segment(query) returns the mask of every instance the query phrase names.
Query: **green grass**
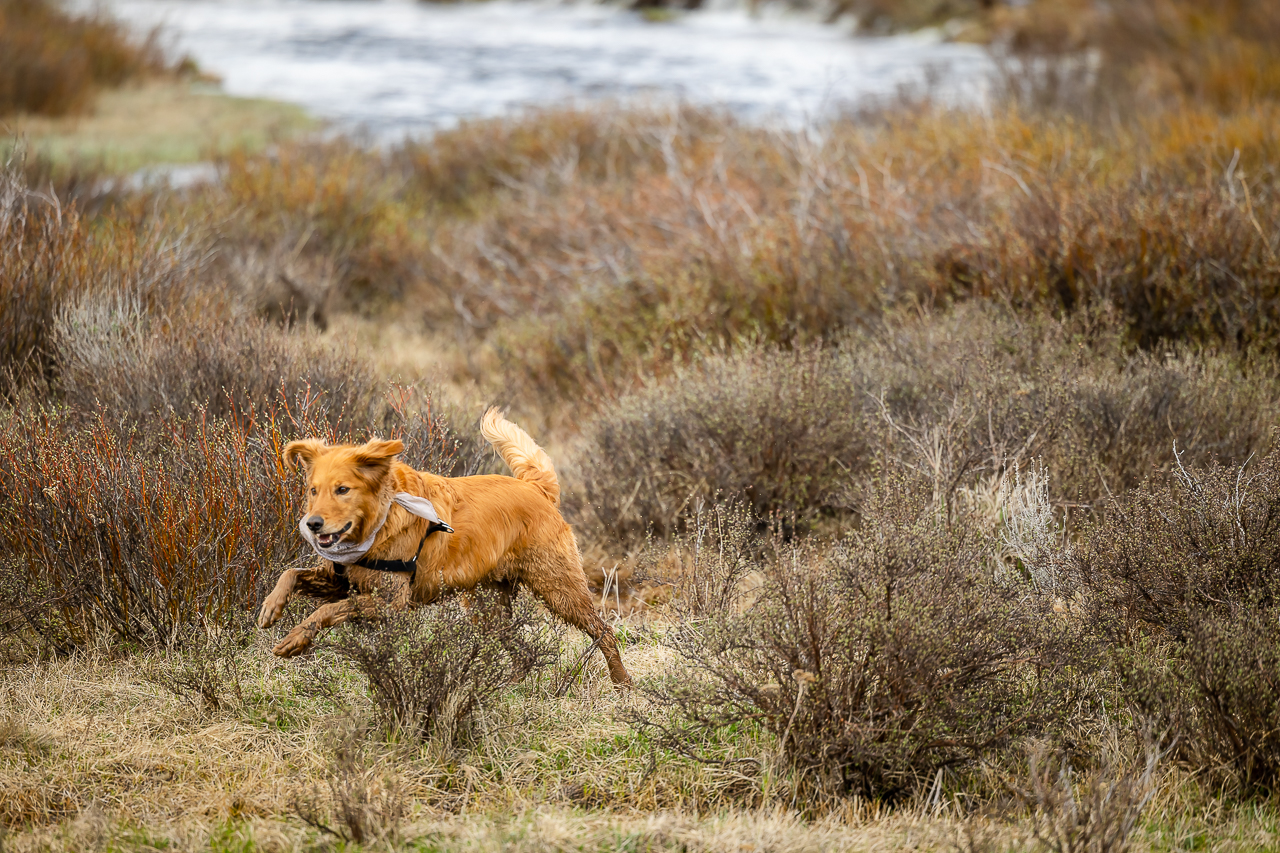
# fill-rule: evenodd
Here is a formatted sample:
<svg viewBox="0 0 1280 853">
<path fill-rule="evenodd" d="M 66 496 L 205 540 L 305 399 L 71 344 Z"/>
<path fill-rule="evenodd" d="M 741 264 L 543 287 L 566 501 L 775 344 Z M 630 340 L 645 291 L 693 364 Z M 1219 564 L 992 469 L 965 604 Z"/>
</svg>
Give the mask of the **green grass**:
<svg viewBox="0 0 1280 853">
<path fill-rule="evenodd" d="M 103 92 L 87 114 L 64 117 L 22 116 L 6 119 L 1 126 L 11 138 L 25 139 L 30 156 L 50 160 L 55 172 L 77 169 L 116 174 L 129 173 L 148 166 L 186 164 L 213 159 L 235 149 L 258 153 L 273 144 L 317 129 L 321 124 L 298 106 L 269 100 L 230 97 L 211 84 L 179 80 L 164 80 Z"/>
</svg>

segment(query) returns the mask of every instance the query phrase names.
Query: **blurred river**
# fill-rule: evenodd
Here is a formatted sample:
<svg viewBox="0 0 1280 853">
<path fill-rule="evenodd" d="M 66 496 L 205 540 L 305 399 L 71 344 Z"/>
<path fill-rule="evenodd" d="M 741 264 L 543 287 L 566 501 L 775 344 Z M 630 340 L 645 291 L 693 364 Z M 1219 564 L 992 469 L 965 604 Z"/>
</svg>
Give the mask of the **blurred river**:
<svg viewBox="0 0 1280 853">
<path fill-rule="evenodd" d="M 502 0 L 444 5 L 393 0 L 107 0 L 106 7 L 141 29 L 163 23 L 176 50 L 191 54 L 202 68 L 222 76 L 227 93 L 295 102 L 344 129 L 361 128 L 384 140 L 454 125 L 460 118 L 506 114 L 525 106 L 610 99 L 678 99 L 727 107 L 747 120 L 802 125 L 869 96 L 891 96 L 904 87 L 930 86 L 936 97 L 964 101 L 980 99 L 991 64 L 981 47 L 943 43 L 938 36 L 916 35 L 887 38 L 851 38 L 846 28 L 772 14 L 754 20 L 742 9 L 686 13 L 657 24 L 615 6 Z"/>
</svg>

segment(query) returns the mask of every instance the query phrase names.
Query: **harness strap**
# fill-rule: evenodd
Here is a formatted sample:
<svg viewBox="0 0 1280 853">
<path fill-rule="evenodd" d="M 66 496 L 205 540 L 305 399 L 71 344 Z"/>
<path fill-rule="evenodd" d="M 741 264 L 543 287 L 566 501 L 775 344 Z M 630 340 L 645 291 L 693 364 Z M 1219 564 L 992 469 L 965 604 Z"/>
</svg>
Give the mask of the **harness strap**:
<svg viewBox="0 0 1280 853">
<path fill-rule="evenodd" d="M 331 562 L 335 577 L 342 583 L 342 592 L 349 592 L 351 584 L 350 580 L 346 574 L 346 565 L 335 562 Z"/>
<path fill-rule="evenodd" d="M 395 560 L 373 559 L 364 557 L 351 564 L 372 570 L 405 573 L 409 573 L 409 583 L 412 584 L 416 576 L 417 563 L 422 549 L 428 537 L 433 533 L 439 530 L 454 532 L 451 527 L 441 522 L 429 521 L 426 529 L 415 554 L 410 560 Z"/>
</svg>

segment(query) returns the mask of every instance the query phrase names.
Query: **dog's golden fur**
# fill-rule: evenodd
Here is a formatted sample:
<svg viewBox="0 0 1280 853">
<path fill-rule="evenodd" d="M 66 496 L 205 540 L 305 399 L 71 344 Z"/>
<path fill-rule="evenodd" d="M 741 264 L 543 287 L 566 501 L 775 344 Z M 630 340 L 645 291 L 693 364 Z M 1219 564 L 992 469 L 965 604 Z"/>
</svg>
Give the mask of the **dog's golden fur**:
<svg viewBox="0 0 1280 853">
<path fill-rule="evenodd" d="M 559 484 L 549 457 L 526 433 L 491 408 L 482 419 L 481 430 L 516 476 L 491 475 L 449 478 L 415 470 L 395 458 L 405 448 L 400 441 L 371 441 L 363 445 L 328 446 L 317 440 L 292 441 L 283 451 L 286 466 L 301 462 L 307 470 L 309 497 L 305 518 L 318 524 L 316 533 L 351 542 L 364 542 L 385 511 L 386 517 L 367 556 L 384 560 L 411 559 L 430 523 L 392 502 L 395 493 L 404 492 L 430 500 L 441 520 L 455 531 L 434 533 L 426 538 L 412 585 L 405 574 L 348 566 L 349 594 L 327 559 L 308 570 L 287 570 L 264 602 L 258 624 L 264 628 L 276 622 L 293 593 L 308 594 L 328 601 L 288 634 L 273 650 L 285 658 L 305 651 L 319 631 L 374 610 L 370 595 L 376 589 L 390 591 L 393 608 L 430 603 L 446 592 L 484 587 L 495 588 L 508 608 L 520 584 L 526 585 L 554 613 L 597 640 L 615 683 L 628 686 L 631 680 L 621 661 L 614 634 L 593 607 L 574 534 L 558 510 Z"/>
</svg>

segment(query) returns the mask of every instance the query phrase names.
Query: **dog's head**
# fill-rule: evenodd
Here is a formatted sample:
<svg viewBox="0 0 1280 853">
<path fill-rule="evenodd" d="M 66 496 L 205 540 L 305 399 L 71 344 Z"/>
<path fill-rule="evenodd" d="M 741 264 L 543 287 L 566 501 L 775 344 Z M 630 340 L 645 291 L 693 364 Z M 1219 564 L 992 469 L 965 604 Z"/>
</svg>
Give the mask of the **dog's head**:
<svg viewBox="0 0 1280 853">
<path fill-rule="evenodd" d="M 379 522 L 388 496 L 388 482 L 393 460 L 405 448 L 400 440 L 373 440 L 360 446 L 344 445 L 328 446 L 322 441 L 309 439 L 289 443 L 282 452 L 286 467 L 301 463 L 306 471 L 308 483 L 308 500 L 303 522 L 321 548 L 330 548 L 340 542 L 362 542 Z"/>
</svg>

